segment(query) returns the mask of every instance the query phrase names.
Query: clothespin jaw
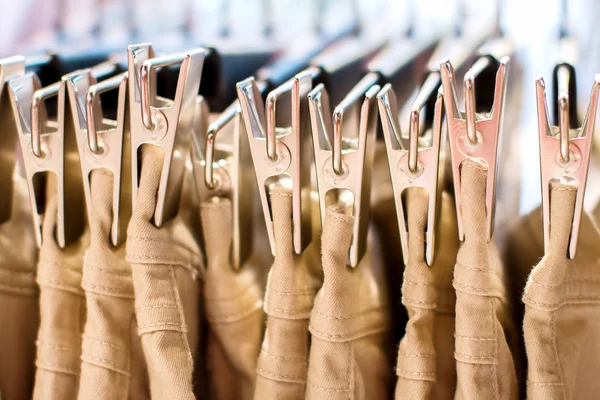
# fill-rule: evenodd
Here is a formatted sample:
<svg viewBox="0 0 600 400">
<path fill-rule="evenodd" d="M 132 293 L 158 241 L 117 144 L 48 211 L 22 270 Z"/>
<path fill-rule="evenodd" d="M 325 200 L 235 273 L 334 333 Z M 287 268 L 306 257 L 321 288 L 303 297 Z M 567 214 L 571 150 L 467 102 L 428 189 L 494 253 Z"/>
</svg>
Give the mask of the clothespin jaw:
<svg viewBox="0 0 600 400">
<path fill-rule="evenodd" d="M 12 213 L 13 191 L 13 176 L 17 160 L 16 155 L 16 151 L 18 139 L 15 122 L 10 104 L 8 82 L 12 79 L 21 76 L 25 73 L 25 61 L 23 57 L 19 56 L 0 59 L 0 121 L 2 134 L 0 136 L 0 185 L 3 189 L 3 194 L 0 200 L 0 224 L 9 221 Z"/>
<path fill-rule="evenodd" d="M 233 216 L 233 227 L 231 258 L 232 267 L 236 270 L 240 269 L 251 253 L 253 241 L 252 226 L 254 206 L 253 195 L 254 176 L 249 146 L 247 140 L 239 101 L 235 101 L 221 113 L 217 119 L 207 126 L 208 116 L 208 110 L 203 99 L 199 96 L 197 103 L 196 113 L 205 117 L 198 117 L 195 125 L 198 129 L 194 136 L 192 157 L 196 184 L 201 202 L 214 201 L 221 197 L 226 197 L 231 201 Z"/>
<path fill-rule="evenodd" d="M 274 89 L 268 94 L 266 102 L 266 113 L 262 103 L 262 98 L 254 77 L 238 83 L 238 95 L 245 122 L 266 224 L 273 255 L 275 255 L 276 248 L 269 194 L 270 187 L 277 184 L 292 188 L 293 245 L 295 254 L 300 254 L 311 241 L 310 176 L 310 168 L 312 160 L 311 138 L 308 115 L 308 104 L 306 97 L 312 86 L 312 76 L 307 73 L 301 73 Z M 282 121 L 282 116 L 287 114 L 288 118 L 284 127 L 277 127 Z M 281 108 L 281 102 L 285 102 L 285 110 L 278 112 Z"/>
<path fill-rule="evenodd" d="M 464 79 L 465 113 L 459 111 L 457 99 L 455 73 L 451 63 L 447 60 L 441 63 L 441 72 L 444 103 L 447 117 L 458 224 L 460 241 L 464 240 L 464 233 L 462 219 L 461 180 L 460 170 L 462 162 L 466 159 L 471 159 L 481 163 L 487 168 L 486 199 L 487 229 L 488 242 L 492 238 L 495 207 L 496 168 L 498 142 L 502 126 L 509 58 L 505 56 L 495 63 L 491 57 L 485 56 L 479 58 L 465 75 Z M 494 94 L 492 106 L 490 111 L 481 111 L 475 95 L 475 79 L 488 68 L 497 66 L 495 82 L 490 84 L 489 90 Z"/>
<path fill-rule="evenodd" d="M 74 122 L 83 180 L 83 184 L 87 207 L 88 219 L 92 214 L 91 187 L 91 172 L 95 169 L 102 169 L 111 173 L 113 177 L 112 197 L 113 195 L 112 210 L 113 216 L 110 239 L 113 246 L 117 246 L 125 241 L 127 225 L 131 216 L 131 168 L 129 126 L 125 121 L 127 84 L 127 73 L 117 75 L 97 83 L 92 69 L 86 69 L 69 75 L 66 80 Z M 118 101 L 115 120 L 104 118 L 100 95 L 113 90 L 118 90 Z"/>
<path fill-rule="evenodd" d="M 140 166 L 140 150 L 143 145 L 152 145 L 160 147 L 164 153 L 164 161 L 158 193 L 154 221 L 155 225 L 159 227 L 177 215 L 191 134 L 193 125 L 196 99 L 199 87 L 205 53 L 205 49 L 198 49 L 162 57 L 154 57 L 154 52 L 150 44 L 129 45 L 128 54 L 129 94 L 129 106 L 131 127 L 132 183 L 132 201 L 136 203 Z M 170 66 L 180 64 L 180 70 L 174 99 L 169 99 L 156 95 L 156 69 Z"/>
<path fill-rule="evenodd" d="M 14 116 L 17 121 L 18 134 L 25 168 L 33 214 L 33 218 L 38 245 L 42 245 L 42 233 L 43 215 L 45 211 L 47 190 L 56 190 L 58 201 L 58 211 L 56 237 L 59 246 L 63 248 L 80 236 L 86 224 L 84 205 L 84 194 L 78 152 L 70 106 L 66 98 L 66 76 L 54 84 L 41 89 L 39 80 L 35 74 L 28 73 L 9 82 L 10 93 Z M 56 121 L 49 119 L 46 111 L 44 101 L 52 97 L 58 97 L 58 113 Z"/>
<path fill-rule="evenodd" d="M 577 192 L 568 253 L 570 259 L 575 259 L 580 227 L 594 130 L 600 89 L 600 75 L 596 75 L 591 94 L 586 116 L 580 128 L 570 129 L 570 100 L 568 90 L 559 90 L 558 99 L 559 119 L 558 126 L 552 125 L 549 119 L 545 91 L 545 85 L 542 77 L 536 78 L 536 89 L 539 139 L 540 143 L 540 165 L 542 189 L 542 203 L 545 251 L 547 251 L 550 241 L 551 230 L 550 219 L 550 191 L 552 182 L 562 182 L 577 186 Z"/>
<path fill-rule="evenodd" d="M 441 191 L 439 187 L 439 163 L 443 109 L 443 95 L 439 92 L 440 78 L 438 73 L 432 73 L 428 77 L 412 105 L 410 117 L 408 149 L 403 145 L 399 122 L 397 100 L 390 84 L 385 85 L 378 95 L 378 101 L 393 188 L 398 220 L 404 264 L 408 264 L 408 240 L 409 234 L 403 194 L 410 188 L 423 188 L 428 194 L 428 209 L 425 254 L 425 260 L 429 266 L 433 265 L 435 245 L 437 214 Z M 435 109 L 431 126 L 426 128 L 431 130 L 431 135 L 422 135 L 420 131 L 421 111 L 433 98 L 435 99 Z M 428 136 L 431 140 L 427 147 L 419 148 L 419 139 L 424 139 Z"/>
<path fill-rule="evenodd" d="M 375 104 L 375 98 L 380 89 L 377 74 L 368 74 L 361 80 L 335 109 L 331 120 L 329 97 L 323 84 L 317 85 L 308 95 L 312 127 L 321 219 L 324 223 L 328 206 L 340 207 L 345 213 L 354 216 L 353 236 L 346 265 L 356 267 L 366 251 L 370 206 L 371 175 L 374 157 L 377 122 L 377 108 Z M 360 112 L 355 115 L 347 115 L 356 110 Z M 347 137 L 342 136 L 345 132 Z"/>
</svg>

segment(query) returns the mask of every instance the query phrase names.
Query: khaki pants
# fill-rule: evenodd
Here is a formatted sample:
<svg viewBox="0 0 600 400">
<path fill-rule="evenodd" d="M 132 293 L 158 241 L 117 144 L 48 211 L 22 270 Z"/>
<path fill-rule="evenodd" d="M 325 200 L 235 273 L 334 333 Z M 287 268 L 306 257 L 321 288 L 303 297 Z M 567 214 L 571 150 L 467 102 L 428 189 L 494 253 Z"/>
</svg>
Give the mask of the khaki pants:
<svg viewBox="0 0 600 400">
<path fill-rule="evenodd" d="M 202 264 L 199 247 L 190 227 L 183 218 L 187 210 L 181 210 L 179 216 L 159 229 L 151 222 L 155 211 L 157 194 L 163 162 L 162 150 L 150 146 L 142 149 L 142 168 L 137 200 L 127 234 L 127 259 L 132 267 L 137 324 L 148 369 L 152 399 L 195 399 L 193 378 L 194 362 L 198 352 L 200 309 L 200 280 Z"/>
<path fill-rule="evenodd" d="M 33 390 L 35 367 L 36 340 L 39 320 L 39 292 L 35 281 L 38 252 L 31 220 L 27 187 L 25 180 L 19 177 L 15 177 L 11 220 L 0 226 L 0 303 L 2 307 L 0 337 L 0 384 L 0 395 L 3 400 L 16 400 L 30 398 Z"/>
<path fill-rule="evenodd" d="M 437 246 L 433 265 L 429 267 L 425 260 L 425 233 L 427 228 L 428 206 L 428 194 L 420 190 L 409 189 L 406 200 L 406 211 L 409 235 L 408 262 L 405 268 L 402 290 L 402 301 L 409 313 L 409 320 L 406 329 L 406 333 L 399 346 L 397 368 L 398 378 L 395 399 L 454 399 L 456 387 L 456 364 L 454 358 L 454 334 L 456 295 L 452 287 L 452 279 L 458 246 L 457 224 L 454 202 L 448 194 L 443 192 L 437 239 Z"/>
<path fill-rule="evenodd" d="M 87 252 L 83 270 L 82 286 L 85 290 L 87 306 L 87 319 L 83 336 L 81 376 L 79 395 L 79 399 L 146 399 L 150 398 L 146 367 L 137 330 L 134 305 L 134 294 L 131 265 L 125 261 L 125 246 L 114 248 L 110 242 L 112 215 L 112 204 L 113 178 L 110 173 L 95 169 L 91 175 L 92 216 L 90 222 L 90 246 Z"/>
</svg>

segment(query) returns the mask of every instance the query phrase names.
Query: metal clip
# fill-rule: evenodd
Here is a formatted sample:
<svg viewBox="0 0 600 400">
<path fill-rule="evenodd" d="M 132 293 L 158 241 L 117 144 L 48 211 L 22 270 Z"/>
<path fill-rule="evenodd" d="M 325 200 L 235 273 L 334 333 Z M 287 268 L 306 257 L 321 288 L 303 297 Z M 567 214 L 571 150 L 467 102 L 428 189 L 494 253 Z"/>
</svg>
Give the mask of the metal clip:
<svg viewBox="0 0 600 400">
<path fill-rule="evenodd" d="M 193 151 L 192 156 L 196 186 L 201 202 L 211 201 L 219 197 L 225 197 L 231 200 L 233 216 L 233 231 L 231 261 L 232 267 L 236 270 L 240 269 L 250 254 L 252 249 L 253 237 L 252 233 L 253 205 L 253 181 L 252 162 L 248 143 L 245 139 L 246 135 L 239 102 L 235 101 L 212 123 L 206 129 L 206 124 L 198 120 L 199 131 L 193 136 Z M 200 96 L 197 103 L 197 115 L 205 115 L 201 120 L 206 121 L 208 110 Z"/>
<path fill-rule="evenodd" d="M 465 113 L 459 111 L 457 101 L 455 73 L 450 61 L 441 62 L 441 73 L 445 108 L 447 116 L 457 214 L 460 241 L 464 240 L 464 233 L 462 219 L 461 182 L 460 170 L 462 162 L 466 159 L 472 159 L 484 164 L 487 168 L 486 200 L 487 228 L 487 240 L 492 239 L 495 203 L 497 149 L 502 126 L 506 87 L 506 79 L 509 57 L 505 56 L 498 61 L 490 56 L 484 56 L 477 59 L 469 71 L 465 74 L 464 81 Z M 475 97 L 475 79 L 489 68 L 497 69 L 494 82 L 484 82 L 490 86 L 484 91 L 494 94 L 491 110 L 480 110 Z"/>
<path fill-rule="evenodd" d="M 438 177 L 440 169 L 439 163 L 441 135 L 443 112 L 443 102 L 442 95 L 439 90 L 440 82 L 440 77 L 438 73 L 431 73 L 426 80 L 412 105 L 408 138 L 408 150 L 404 145 L 400 130 L 397 101 L 391 85 L 387 84 L 378 95 L 378 101 L 394 194 L 404 263 L 408 263 L 408 238 L 409 234 L 404 207 L 404 193 L 408 188 L 415 187 L 423 188 L 428 194 L 428 211 L 425 258 L 428 265 L 432 265 L 434 258 L 434 246 L 439 199 L 441 194 Z M 432 100 L 436 101 L 433 116 L 433 121 L 427 121 L 426 130 L 432 129 L 429 135 L 420 133 L 421 117 L 421 111 L 427 106 L 431 106 Z M 429 141 L 424 148 L 420 148 L 419 144 L 425 140 Z"/>
<path fill-rule="evenodd" d="M 540 147 L 540 165 L 542 189 L 542 203 L 545 251 L 549 244 L 551 231 L 550 220 L 550 187 L 552 183 L 557 181 L 577 185 L 577 192 L 568 255 L 571 260 L 575 258 L 583 207 L 585 191 L 594 131 L 600 86 L 600 75 L 596 75 L 592 89 L 586 116 L 580 128 L 570 129 L 570 105 L 569 80 L 567 76 L 559 77 L 558 92 L 558 126 L 552 125 L 549 119 L 545 93 L 545 85 L 542 77 L 536 78 L 536 88 L 538 123 Z"/>
<path fill-rule="evenodd" d="M 277 184 L 286 186 L 292 189 L 293 246 L 295 254 L 300 254 L 311 241 L 311 229 L 310 170 L 312 162 L 312 150 L 306 96 L 312 87 L 312 75 L 306 71 L 292 78 L 269 93 L 266 102 L 266 118 L 261 95 L 254 78 L 250 78 L 238 83 L 238 94 L 250 145 L 261 200 L 272 252 L 274 256 L 276 249 L 269 195 L 270 187 Z M 278 112 L 278 103 L 285 102 L 285 110 Z M 278 121 L 281 125 L 282 115 L 287 117 L 284 127 L 278 127 Z"/>
<path fill-rule="evenodd" d="M 3 194 L 0 200 L 0 224 L 10 220 L 12 212 L 13 194 L 13 176 L 17 160 L 16 153 L 18 138 L 15 122 L 10 104 L 8 83 L 11 79 L 22 76 L 25 72 L 25 61 L 23 57 L 19 56 L 0 59 L 0 121 L 2 133 L 0 136 L 0 185 L 3 189 Z"/>
<path fill-rule="evenodd" d="M 23 76 L 10 81 L 9 85 L 14 117 L 17 124 L 32 208 L 34 224 L 38 245 L 42 245 L 42 226 L 46 203 L 46 193 L 48 189 L 56 190 L 58 198 L 58 212 L 56 238 L 60 247 L 64 247 L 80 236 L 86 223 L 84 207 L 84 196 L 80 165 L 72 119 L 68 116 L 71 112 L 70 105 L 66 100 L 66 76 L 61 81 L 41 89 L 40 81 L 34 73 L 28 73 Z M 58 96 L 58 113 L 56 121 L 50 120 L 47 115 L 44 103 L 47 99 Z"/>
<path fill-rule="evenodd" d="M 380 88 L 378 74 L 369 73 L 355 86 L 335 109 L 333 115 L 333 121 L 329 118 L 330 112 L 329 96 L 323 84 L 317 85 L 308 95 L 312 127 L 321 220 L 325 219 L 328 206 L 336 205 L 342 207 L 344 212 L 354 216 L 353 236 L 347 264 L 352 267 L 357 266 L 366 250 L 370 208 L 371 173 L 373 164 L 377 126 L 377 107 L 372 104 Z M 358 109 L 353 107 L 360 107 L 360 112 L 353 115 L 346 115 Z M 343 138 L 343 131 L 354 133 Z"/>
<path fill-rule="evenodd" d="M 157 204 L 153 222 L 159 227 L 176 216 L 178 211 L 189 143 L 193 125 L 196 98 L 199 87 L 205 53 L 205 49 L 197 49 L 182 53 L 155 58 L 153 48 L 148 44 L 128 46 L 129 93 L 129 107 L 131 124 L 132 186 L 132 198 L 135 205 L 139 182 L 140 156 L 139 152 L 142 145 L 152 145 L 160 147 L 164 153 L 164 163 L 157 198 Z M 156 89 L 156 69 L 170 66 L 180 64 L 180 69 L 176 92 L 173 100 L 158 96 Z"/>
<path fill-rule="evenodd" d="M 88 69 L 71 74 L 67 78 L 67 86 L 73 115 L 82 172 L 85 197 L 87 206 L 88 218 L 91 218 L 92 210 L 90 179 L 91 170 L 102 169 L 110 171 L 113 176 L 113 201 L 112 210 L 113 218 L 111 228 L 111 243 L 116 246 L 125 241 L 127 225 L 131 216 L 131 171 L 129 127 L 125 123 L 126 92 L 127 84 L 127 73 L 120 74 L 101 82 L 97 84 L 92 70 Z M 112 120 L 104 118 L 99 94 L 118 89 L 118 100 L 116 120 Z"/>
</svg>

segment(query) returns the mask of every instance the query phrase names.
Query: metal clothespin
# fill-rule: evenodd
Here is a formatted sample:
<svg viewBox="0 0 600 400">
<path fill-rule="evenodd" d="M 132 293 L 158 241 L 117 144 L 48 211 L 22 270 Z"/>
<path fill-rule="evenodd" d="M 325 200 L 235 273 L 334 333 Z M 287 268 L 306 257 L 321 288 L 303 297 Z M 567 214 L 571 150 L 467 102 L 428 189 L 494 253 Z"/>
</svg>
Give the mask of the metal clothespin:
<svg viewBox="0 0 600 400">
<path fill-rule="evenodd" d="M 549 245 L 551 232 L 550 219 L 550 196 L 551 184 L 556 181 L 577 186 L 576 200 L 568 253 L 570 260 L 575 258 L 581 220 L 594 131 L 600 86 L 600 75 L 596 75 L 591 94 L 586 116 L 580 128 L 571 128 L 570 108 L 571 94 L 569 90 L 569 75 L 566 69 L 558 78 L 558 126 L 552 125 L 549 119 L 545 91 L 545 85 L 542 77 L 538 77 L 536 81 L 536 88 L 538 123 L 540 147 L 540 165 L 542 189 L 542 203 L 545 251 Z"/>
<path fill-rule="evenodd" d="M 125 241 L 127 225 L 131 216 L 131 167 L 129 127 L 125 120 L 126 105 L 127 73 L 122 73 L 97 83 L 91 69 L 87 69 L 70 74 L 67 78 L 67 85 L 74 122 L 83 180 L 83 184 L 87 207 L 88 218 L 91 218 L 92 208 L 90 180 L 91 172 L 95 169 L 103 169 L 111 172 L 113 177 L 113 185 L 112 194 L 113 198 L 112 211 L 113 216 L 110 239 L 113 246 L 117 246 Z M 115 120 L 104 118 L 103 113 L 103 106 L 100 100 L 100 95 L 113 90 L 118 90 L 118 101 Z"/>
<path fill-rule="evenodd" d="M 193 139 L 193 148 L 192 157 L 196 184 L 201 203 L 215 198 L 222 197 L 229 198 L 232 204 L 233 228 L 231 259 L 232 268 L 239 270 L 251 252 L 253 240 L 252 228 L 253 212 L 253 184 L 254 176 L 251 157 L 239 102 L 235 101 L 207 127 L 208 111 L 203 100 L 200 96 L 197 101 L 197 116 L 201 116 L 194 125 L 199 128 Z"/>
<path fill-rule="evenodd" d="M 377 124 L 377 107 L 373 104 L 380 87 L 377 83 L 379 76 L 375 74 L 367 74 L 334 110 L 332 119 L 329 118 L 330 112 L 329 96 L 323 84 L 317 85 L 308 95 L 309 100 L 319 199 L 322 222 L 326 216 L 327 207 L 334 205 L 341 207 L 345 213 L 354 216 L 353 235 L 347 265 L 356 267 L 366 251 L 370 206 L 371 173 L 374 159 Z M 354 111 L 354 115 L 347 115 Z"/>
<path fill-rule="evenodd" d="M 70 105 L 66 98 L 66 77 L 49 86 L 42 88 L 39 80 L 35 74 L 28 73 L 20 77 L 13 79 L 9 82 L 10 93 L 14 116 L 17 123 L 18 132 L 33 213 L 34 224 L 38 245 L 42 245 L 42 224 L 45 211 L 47 190 L 56 190 L 58 201 L 58 212 L 56 236 L 59 246 L 63 248 L 80 236 L 86 223 L 85 219 L 83 186 L 74 129 L 70 115 Z M 44 101 L 53 97 L 58 97 L 58 111 L 57 120 L 48 119 Z"/>
<path fill-rule="evenodd" d="M 139 153 L 141 145 L 152 145 L 160 147 L 164 153 L 164 163 L 157 198 L 157 204 L 153 222 L 159 227 L 176 216 L 178 211 L 190 137 L 192 132 L 196 100 L 201 78 L 205 49 L 197 49 L 182 53 L 159 57 L 155 57 L 151 44 L 129 45 L 128 52 L 129 94 L 129 106 L 131 126 L 132 184 L 132 198 L 135 205 L 139 183 L 140 157 Z M 173 100 L 158 96 L 156 89 L 156 69 L 170 66 L 180 64 L 180 69 L 176 92 Z"/>
<path fill-rule="evenodd" d="M 407 147 L 400 130 L 397 101 L 391 85 L 387 84 L 378 95 L 378 100 L 394 194 L 404 263 L 408 263 L 408 238 L 409 234 L 406 216 L 404 210 L 404 191 L 413 187 L 423 188 L 428 194 L 428 211 L 426 237 L 425 258 L 428 265 L 432 266 L 434 258 L 436 227 L 439 201 L 442 190 L 439 186 L 440 160 L 440 149 L 443 112 L 443 101 L 440 89 L 439 74 L 429 74 L 412 105 L 410 116 Z M 421 112 L 426 107 L 427 118 L 425 122 L 425 133 L 421 132 Z M 429 111 L 433 105 L 434 111 Z M 425 142 L 422 147 L 419 142 Z"/>
<path fill-rule="evenodd" d="M 499 59 L 491 54 L 486 53 L 478 58 L 465 75 L 464 80 L 465 112 L 459 111 L 456 90 L 456 79 L 454 69 L 451 63 L 447 60 L 441 63 L 441 73 L 445 108 L 447 117 L 458 224 L 459 235 L 460 241 L 464 240 L 464 233 L 462 219 L 461 176 L 460 170 L 462 162 L 468 158 L 484 164 L 487 169 L 486 198 L 487 222 L 487 237 L 489 242 L 492 236 L 495 206 L 496 166 L 499 137 L 502 130 L 502 125 L 506 87 L 506 79 L 509 57 L 505 56 Z M 481 100 L 482 96 L 476 96 L 475 82 L 481 80 L 478 84 L 481 89 L 476 92 L 489 95 L 493 92 L 492 104 Z M 492 72 L 496 70 L 495 79 L 477 79 L 495 75 Z"/>
<path fill-rule="evenodd" d="M 0 185 L 3 189 L 3 194 L 0 200 L 0 224 L 9 221 L 12 215 L 13 195 L 13 177 L 17 160 L 16 154 L 18 139 L 15 122 L 10 104 L 8 82 L 12 79 L 22 76 L 25 72 L 25 61 L 23 57 L 19 56 L 0 59 L 0 124 L 2 133 L 0 136 Z"/>
<path fill-rule="evenodd" d="M 312 161 L 311 136 L 308 127 L 308 118 L 306 96 L 311 88 L 311 78 L 307 73 L 293 78 L 269 93 L 266 102 L 266 112 L 260 91 L 254 79 L 250 78 L 238 83 L 238 93 L 251 151 L 272 252 L 275 255 L 275 241 L 269 195 L 269 187 L 277 184 L 289 187 L 292 191 L 293 244 L 295 253 L 300 254 L 311 241 L 310 181 L 310 168 Z M 277 127 L 283 121 L 277 119 L 277 106 L 286 96 L 289 96 L 286 106 L 291 108 L 284 110 L 289 117 L 284 127 Z M 300 109 L 304 107 L 304 114 Z"/>
</svg>

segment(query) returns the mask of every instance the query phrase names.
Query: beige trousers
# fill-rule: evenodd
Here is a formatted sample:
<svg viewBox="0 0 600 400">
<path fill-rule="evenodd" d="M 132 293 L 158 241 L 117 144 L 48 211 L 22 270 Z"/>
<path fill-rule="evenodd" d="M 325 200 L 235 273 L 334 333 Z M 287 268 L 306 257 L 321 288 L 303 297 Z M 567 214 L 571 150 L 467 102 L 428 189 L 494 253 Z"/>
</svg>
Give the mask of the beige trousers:
<svg viewBox="0 0 600 400">
<path fill-rule="evenodd" d="M 447 193 L 443 193 L 439 220 L 435 258 L 433 265 L 429 267 L 425 260 L 425 233 L 427 228 L 428 206 L 428 193 L 418 189 L 409 189 L 406 199 L 406 212 L 409 233 L 408 262 L 405 268 L 402 289 L 402 302 L 408 310 L 409 318 L 406 328 L 406 333 L 400 343 L 398 354 L 397 371 L 398 378 L 395 395 L 395 399 L 454 399 L 457 381 L 454 355 L 454 332 L 456 297 L 452 284 L 452 279 L 458 246 L 457 224 L 454 202 Z"/>
<path fill-rule="evenodd" d="M 465 239 L 458 252 L 454 275 L 453 285 L 456 291 L 455 356 L 457 364 L 457 384 L 456 399 L 516 399 L 518 395 L 516 373 L 510 344 L 515 340 L 516 328 L 512 319 L 512 310 L 504 271 L 497 251 L 493 243 L 487 241 L 487 233 L 485 201 L 487 170 L 475 161 L 465 160 L 461 166 L 462 214 Z"/>
<path fill-rule="evenodd" d="M 183 217 L 188 210 L 181 210 L 178 217 L 158 229 L 152 222 L 163 162 L 163 155 L 160 149 L 150 146 L 142 149 L 142 167 L 137 200 L 127 234 L 127 258 L 132 268 L 137 324 L 148 369 L 151 395 L 153 399 L 195 399 L 193 375 L 194 363 L 198 350 L 200 310 L 200 281 L 202 262 L 197 240 Z"/>
<path fill-rule="evenodd" d="M 125 261 L 125 246 L 114 248 L 110 241 L 112 213 L 113 178 L 111 174 L 102 170 L 94 170 L 91 175 L 91 190 L 92 212 L 90 223 L 90 246 L 87 252 L 83 270 L 82 286 L 85 290 L 87 307 L 87 319 L 83 336 L 81 376 L 79 392 L 79 399 L 146 399 L 150 398 L 146 367 L 137 330 L 134 305 L 134 294 L 131 265 Z"/>
<path fill-rule="evenodd" d="M 39 292 L 35 281 L 38 252 L 33 229 L 26 182 L 23 178 L 15 177 L 11 220 L 0 226 L 0 302 L 2 310 L 0 321 L 2 328 L 0 332 L 0 395 L 3 400 L 12 400 L 27 399 L 31 397 L 34 385 L 36 342 L 39 318 Z"/>
</svg>

